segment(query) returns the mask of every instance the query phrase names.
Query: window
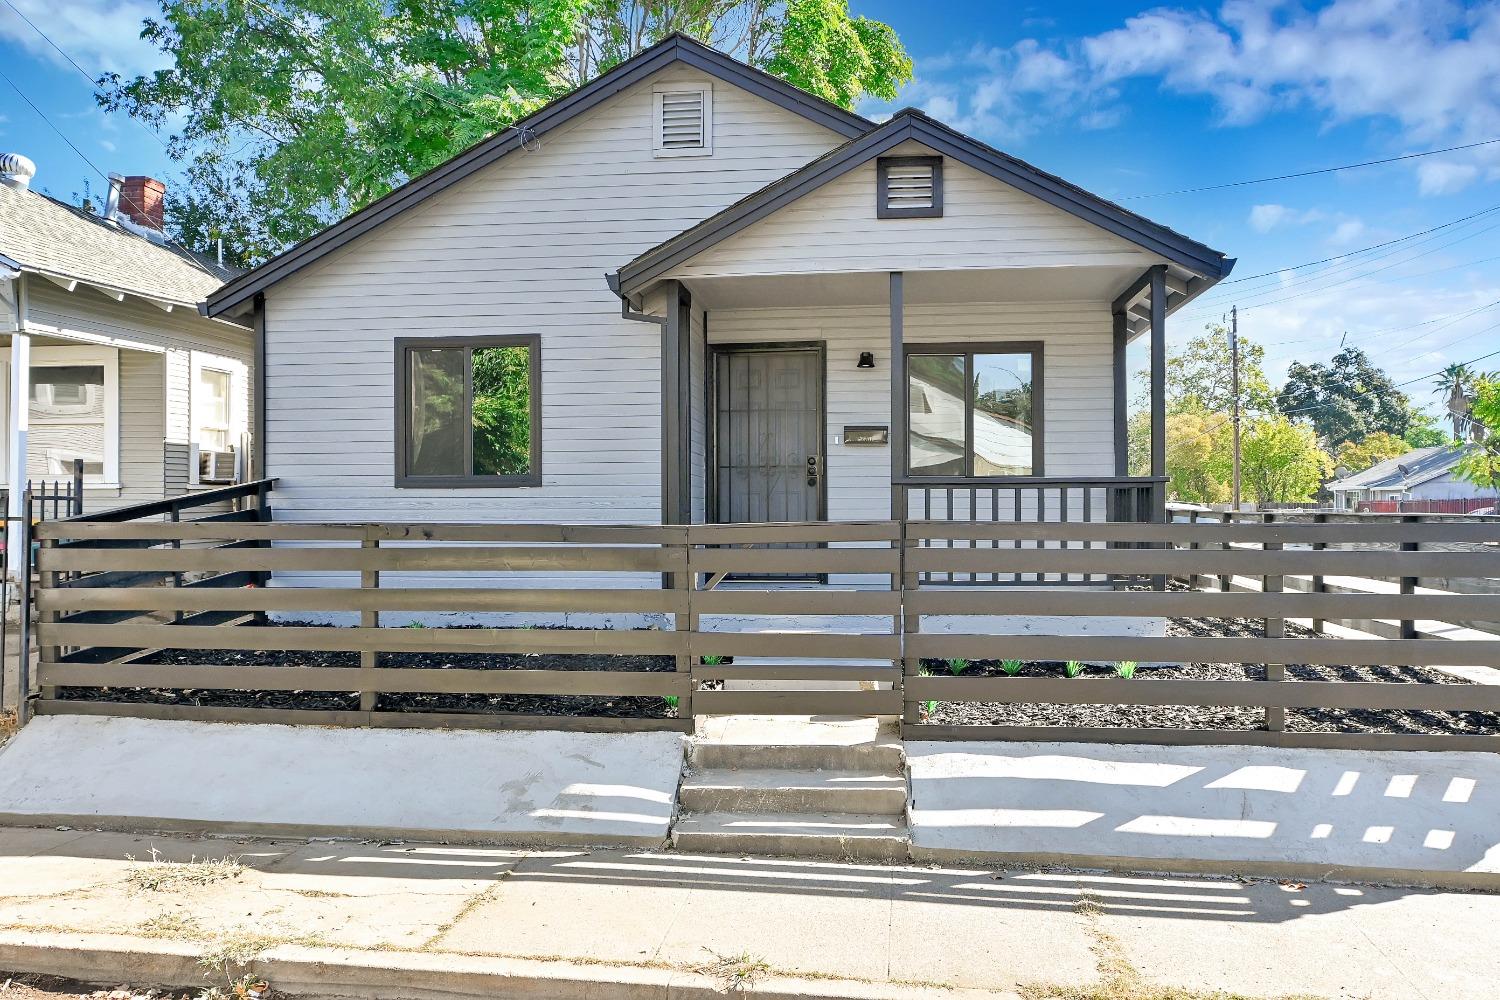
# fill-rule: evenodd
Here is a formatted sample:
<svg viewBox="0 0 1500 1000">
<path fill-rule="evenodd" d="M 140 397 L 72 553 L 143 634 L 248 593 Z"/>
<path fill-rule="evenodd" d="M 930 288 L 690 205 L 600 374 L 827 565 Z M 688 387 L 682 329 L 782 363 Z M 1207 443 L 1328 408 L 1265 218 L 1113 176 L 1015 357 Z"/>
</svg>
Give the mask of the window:
<svg viewBox="0 0 1500 1000">
<path fill-rule="evenodd" d="M 906 358 L 908 432 L 907 469 L 910 477 L 974 478 L 1042 475 L 1041 398 L 1042 353 L 1039 343 L 983 345 L 927 345 L 908 347 Z"/>
<path fill-rule="evenodd" d="M 397 339 L 397 432 L 396 485 L 408 487 L 540 486 L 540 389 L 539 338 L 531 335 L 457 339 L 407 338 Z"/>
<path fill-rule="evenodd" d="M 28 403 L 27 476 L 44 479 L 72 476 L 75 460 L 82 459 L 84 476 L 93 485 L 112 485 L 118 482 L 118 352 L 112 349 L 59 347 L 33 349 Z"/>
<path fill-rule="evenodd" d="M 707 87 L 674 87 L 670 85 L 660 85 L 653 92 L 654 134 L 653 153 L 657 157 L 692 156 L 710 155 L 712 151 L 712 112 L 711 89 Z"/>
<path fill-rule="evenodd" d="M 231 372 L 202 367 L 199 371 L 195 388 L 195 403 L 198 445 L 203 451 L 228 452 L 232 446 L 231 405 L 233 377 Z"/>
<path fill-rule="evenodd" d="M 943 211 L 942 156 L 909 156 L 905 157 L 885 157 L 877 159 L 877 218 L 942 217 Z"/>
</svg>

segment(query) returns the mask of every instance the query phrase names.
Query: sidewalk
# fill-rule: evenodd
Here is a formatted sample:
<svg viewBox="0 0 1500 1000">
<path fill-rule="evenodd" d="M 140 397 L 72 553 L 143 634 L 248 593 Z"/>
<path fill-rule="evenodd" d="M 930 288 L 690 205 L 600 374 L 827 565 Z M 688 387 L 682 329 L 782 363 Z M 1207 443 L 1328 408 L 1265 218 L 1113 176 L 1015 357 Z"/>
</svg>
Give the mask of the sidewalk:
<svg viewBox="0 0 1500 1000">
<path fill-rule="evenodd" d="M 1077 1000 L 1200 1000 L 1216 990 L 1252 997 L 1480 998 L 1493 996 L 1500 958 L 1483 934 L 1500 916 L 1500 896 L 1372 887 L 966 868 L 869 865 L 580 849 L 534 851 L 427 844 L 227 840 L 0 828 L 0 968 L 118 982 L 203 985 L 195 957 L 230 952 L 261 955 L 257 966 L 278 988 L 306 997 L 321 993 L 378 997 L 694 998 L 714 996 L 734 971 L 752 974 L 752 996 L 934 998 L 1055 996 Z"/>
</svg>

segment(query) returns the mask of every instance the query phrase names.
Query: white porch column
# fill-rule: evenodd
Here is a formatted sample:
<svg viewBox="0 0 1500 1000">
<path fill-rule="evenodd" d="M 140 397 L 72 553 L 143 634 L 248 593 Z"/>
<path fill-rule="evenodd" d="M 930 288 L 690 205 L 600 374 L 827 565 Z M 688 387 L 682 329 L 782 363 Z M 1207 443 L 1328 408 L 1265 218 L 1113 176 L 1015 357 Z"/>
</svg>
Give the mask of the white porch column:
<svg viewBox="0 0 1500 1000">
<path fill-rule="evenodd" d="M 27 444 L 29 424 L 30 367 L 31 347 L 30 335 L 24 331 L 25 322 L 24 299 L 22 299 L 21 329 L 11 334 L 9 394 L 9 411 L 7 415 L 7 467 L 6 472 L 8 521 L 6 538 L 7 572 L 10 582 L 19 588 L 24 582 L 22 577 L 27 561 L 24 545 L 23 519 L 25 515 L 24 493 L 27 479 Z"/>
</svg>

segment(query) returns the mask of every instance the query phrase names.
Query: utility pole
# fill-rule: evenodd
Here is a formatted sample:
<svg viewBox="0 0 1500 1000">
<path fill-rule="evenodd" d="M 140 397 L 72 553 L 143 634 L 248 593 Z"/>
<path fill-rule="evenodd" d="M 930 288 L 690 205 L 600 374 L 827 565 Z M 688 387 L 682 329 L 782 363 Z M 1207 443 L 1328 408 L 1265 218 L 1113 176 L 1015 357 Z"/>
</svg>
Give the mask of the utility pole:
<svg viewBox="0 0 1500 1000">
<path fill-rule="evenodd" d="M 1241 505 L 1241 412 L 1239 346 L 1237 324 L 1237 306 L 1232 306 L 1231 311 L 1231 321 L 1229 333 L 1229 342 L 1231 358 L 1232 408 L 1232 448 L 1233 456 L 1232 493 L 1233 509 L 1238 512 Z"/>
</svg>

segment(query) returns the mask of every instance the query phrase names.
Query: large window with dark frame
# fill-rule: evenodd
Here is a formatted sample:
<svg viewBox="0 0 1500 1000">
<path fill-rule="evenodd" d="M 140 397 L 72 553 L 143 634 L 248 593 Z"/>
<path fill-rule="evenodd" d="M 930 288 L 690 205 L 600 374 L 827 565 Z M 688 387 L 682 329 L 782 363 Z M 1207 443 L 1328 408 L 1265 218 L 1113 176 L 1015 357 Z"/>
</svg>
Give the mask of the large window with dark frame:
<svg viewBox="0 0 1500 1000">
<path fill-rule="evenodd" d="M 469 338 L 401 338 L 397 340 L 397 431 L 396 484 L 409 487 L 491 487 L 540 485 L 540 413 L 539 338 L 535 336 L 492 336 Z"/>
<path fill-rule="evenodd" d="M 906 350 L 907 420 L 907 473 L 912 478 L 980 478 L 1042 475 L 1042 445 L 1040 419 L 1041 346 L 1033 343 L 981 345 L 912 345 Z"/>
</svg>

